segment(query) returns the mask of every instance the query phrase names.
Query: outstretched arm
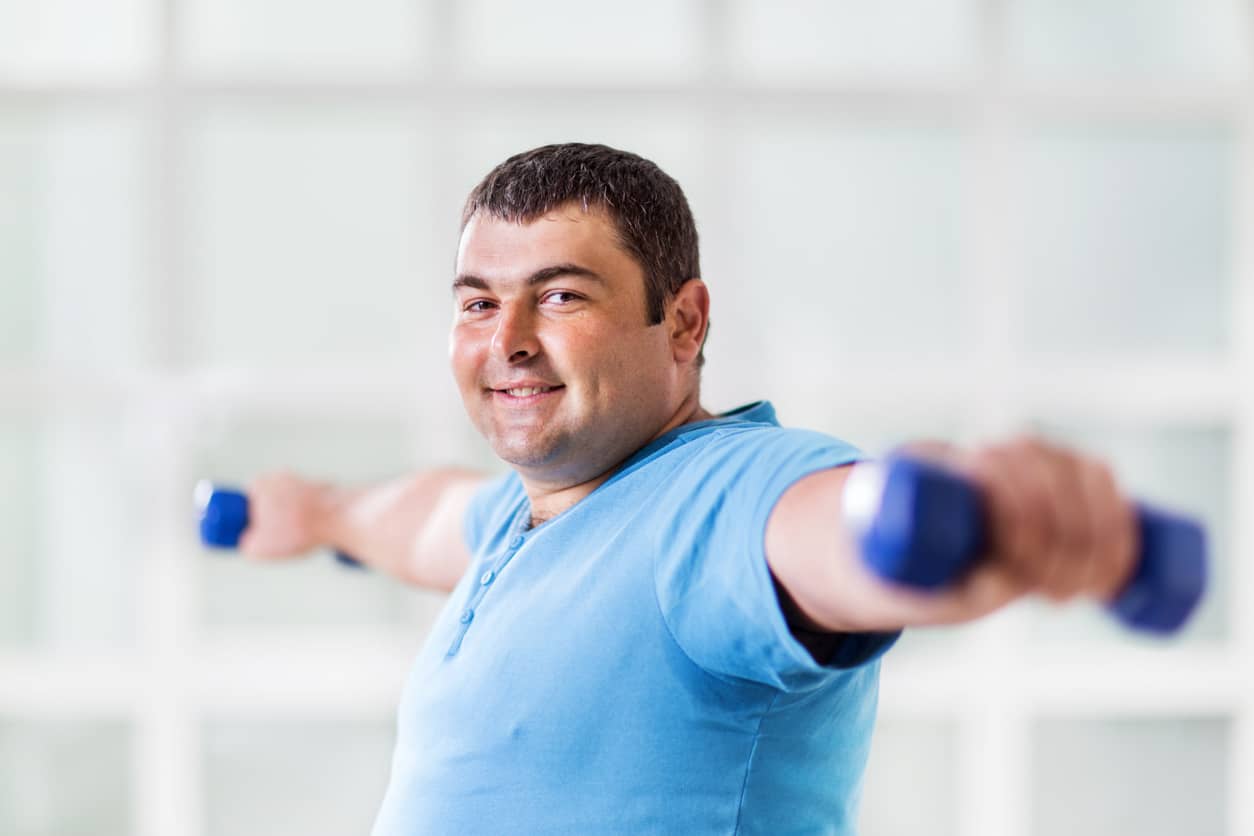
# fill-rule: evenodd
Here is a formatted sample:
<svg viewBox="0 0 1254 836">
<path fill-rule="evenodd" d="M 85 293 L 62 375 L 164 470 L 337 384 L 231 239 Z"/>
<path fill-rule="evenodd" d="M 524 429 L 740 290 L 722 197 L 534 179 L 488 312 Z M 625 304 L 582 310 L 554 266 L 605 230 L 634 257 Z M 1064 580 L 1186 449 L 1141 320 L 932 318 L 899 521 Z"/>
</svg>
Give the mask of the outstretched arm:
<svg viewBox="0 0 1254 836">
<path fill-rule="evenodd" d="M 910 626 L 959 623 L 977 619 L 1027 594 L 1038 594 L 1059 602 L 1082 596 L 1107 601 L 1114 597 L 1134 570 L 1135 512 L 1103 463 L 1031 437 L 963 452 L 940 445 L 920 445 L 910 451 L 963 473 L 979 487 L 987 502 L 989 553 L 959 583 L 938 592 L 917 592 L 882 581 L 863 564 L 841 514 L 843 491 L 852 467 L 823 470 L 799 480 L 784 493 L 767 521 L 766 554 L 772 574 L 811 622 L 832 632 L 888 631 Z"/>
<path fill-rule="evenodd" d="M 374 569 L 386 572 L 409 584 L 444 591 L 452 590 L 471 559 L 461 534 L 462 521 L 470 499 L 487 477 L 476 471 L 450 468 L 426 471 L 367 486 L 349 488 L 307 480 L 288 472 L 267 474 L 247 486 L 251 519 L 238 544 L 242 553 L 255 559 L 281 559 L 300 555 L 320 546 L 330 547 L 350 555 Z"/>
</svg>

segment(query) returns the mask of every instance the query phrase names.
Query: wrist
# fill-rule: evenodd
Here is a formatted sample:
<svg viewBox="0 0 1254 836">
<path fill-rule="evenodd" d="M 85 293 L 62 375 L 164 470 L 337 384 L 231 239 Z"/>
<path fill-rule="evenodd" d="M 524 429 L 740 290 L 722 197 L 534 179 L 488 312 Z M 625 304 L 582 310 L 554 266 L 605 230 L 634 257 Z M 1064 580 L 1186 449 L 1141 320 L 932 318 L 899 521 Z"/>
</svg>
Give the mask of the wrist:
<svg viewBox="0 0 1254 836">
<path fill-rule="evenodd" d="M 346 519 L 346 512 L 350 497 L 350 491 L 336 486 L 331 483 L 313 482 L 308 485 L 308 492 L 305 504 L 306 528 L 315 546 L 336 548 L 343 537 Z"/>
</svg>

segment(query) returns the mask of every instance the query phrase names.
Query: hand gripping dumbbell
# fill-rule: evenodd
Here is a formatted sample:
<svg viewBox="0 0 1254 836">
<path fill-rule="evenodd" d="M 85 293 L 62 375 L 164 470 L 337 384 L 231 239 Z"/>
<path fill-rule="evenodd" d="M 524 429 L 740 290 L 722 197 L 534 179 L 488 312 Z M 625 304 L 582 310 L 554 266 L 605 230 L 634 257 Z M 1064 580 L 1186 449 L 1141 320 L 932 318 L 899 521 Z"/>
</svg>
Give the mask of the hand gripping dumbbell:
<svg viewBox="0 0 1254 836">
<path fill-rule="evenodd" d="M 214 485 L 202 480 L 195 488 L 195 499 L 199 514 L 199 528 L 201 540 L 206 546 L 224 549 L 233 549 L 237 547 L 240 536 L 249 523 L 249 505 L 247 496 L 239 490 Z M 334 554 L 337 561 L 346 566 L 363 569 L 363 565 L 351 556 L 337 550 Z"/>
<path fill-rule="evenodd" d="M 957 579 L 984 553 L 986 537 L 984 499 L 974 483 L 940 466 L 898 455 L 881 462 L 858 464 L 845 489 L 845 512 L 867 565 L 881 578 L 919 589 L 937 589 Z M 1107 609 L 1132 629 L 1162 634 L 1172 633 L 1184 625 L 1203 596 L 1207 574 L 1207 547 L 1204 529 L 1194 519 L 1136 503 L 1139 550 L 1135 572 Z"/>
</svg>

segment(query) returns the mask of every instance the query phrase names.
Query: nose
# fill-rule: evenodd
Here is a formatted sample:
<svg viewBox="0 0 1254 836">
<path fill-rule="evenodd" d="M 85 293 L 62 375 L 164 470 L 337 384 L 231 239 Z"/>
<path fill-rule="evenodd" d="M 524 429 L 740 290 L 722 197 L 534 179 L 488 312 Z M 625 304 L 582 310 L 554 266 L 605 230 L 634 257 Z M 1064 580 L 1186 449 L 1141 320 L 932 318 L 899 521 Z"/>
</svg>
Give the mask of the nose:
<svg viewBox="0 0 1254 836">
<path fill-rule="evenodd" d="M 527 359 L 539 354 L 539 345 L 532 313 L 524 305 L 502 305 L 496 330 L 493 336 L 491 348 L 494 355 L 512 363 Z"/>
</svg>

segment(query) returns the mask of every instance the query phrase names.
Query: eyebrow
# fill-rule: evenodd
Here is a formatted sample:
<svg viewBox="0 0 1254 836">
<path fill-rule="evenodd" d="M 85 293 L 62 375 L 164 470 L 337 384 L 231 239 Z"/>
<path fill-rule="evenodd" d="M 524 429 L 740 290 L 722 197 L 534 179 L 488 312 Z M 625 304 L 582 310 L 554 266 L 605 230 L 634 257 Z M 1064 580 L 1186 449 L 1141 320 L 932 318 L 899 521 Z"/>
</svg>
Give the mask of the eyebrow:
<svg viewBox="0 0 1254 836">
<path fill-rule="evenodd" d="M 584 278 L 605 285 L 607 281 L 597 273 L 587 268 L 571 263 L 563 263 L 542 268 L 531 274 L 526 280 L 527 286 L 536 286 L 559 276 L 574 276 Z M 490 290 L 489 282 L 478 276 L 471 274 L 459 274 L 452 283 L 452 289 L 454 293 L 460 288 L 466 287 L 482 290 Z"/>
</svg>

